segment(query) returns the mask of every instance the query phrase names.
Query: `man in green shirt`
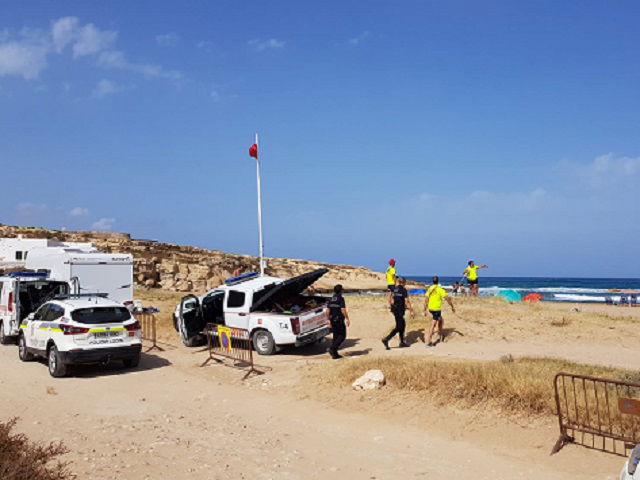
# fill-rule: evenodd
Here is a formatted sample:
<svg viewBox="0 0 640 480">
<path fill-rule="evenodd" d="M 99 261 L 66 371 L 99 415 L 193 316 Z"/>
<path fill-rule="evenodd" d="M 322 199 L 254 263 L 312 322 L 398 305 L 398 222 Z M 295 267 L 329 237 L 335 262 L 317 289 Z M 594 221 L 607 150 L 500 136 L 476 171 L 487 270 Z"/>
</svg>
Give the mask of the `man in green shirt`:
<svg viewBox="0 0 640 480">
<path fill-rule="evenodd" d="M 445 299 L 450 306 L 453 312 L 455 313 L 455 308 L 451 299 L 443 288 L 439 284 L 439 276 L 434 276 L 432 280 L 433 284 L 427 289 L 426 294 L 424 313 L 426 317 L 428 311 L 432 316 L 432 321 L 429 332 L 427 347 L 433 347 L 436 343 L 432 342 L 432 337 L 437 324 L 438 328 L 439 341 L 444 342 L 442 310 L 442 299 Z"/>
</svg>

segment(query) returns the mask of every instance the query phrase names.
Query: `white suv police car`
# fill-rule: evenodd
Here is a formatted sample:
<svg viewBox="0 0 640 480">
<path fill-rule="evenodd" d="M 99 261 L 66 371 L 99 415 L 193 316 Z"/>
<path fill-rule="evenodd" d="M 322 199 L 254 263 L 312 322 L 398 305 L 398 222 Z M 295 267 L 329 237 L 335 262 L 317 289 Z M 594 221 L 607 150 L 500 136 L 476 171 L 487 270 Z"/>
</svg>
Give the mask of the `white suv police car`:
<svg viewBox="0 0 640 480">
<path fill-rule="evenodd" d="M 31 361 L 37 356 L 47 359 L 50 374 L 54 377 L 66 376 L 69 364 L 104 364 L 114 361 L 123 361 L 125 368 L 138 366 L 142 344 L 140 324 L 123 305 L 98 295 L 78 295 L 53 300 L 43 304 L 36 312 L 31 314 L 21 322 L 18 340 L 19 356 L 22 361 Z"/>
</svg>

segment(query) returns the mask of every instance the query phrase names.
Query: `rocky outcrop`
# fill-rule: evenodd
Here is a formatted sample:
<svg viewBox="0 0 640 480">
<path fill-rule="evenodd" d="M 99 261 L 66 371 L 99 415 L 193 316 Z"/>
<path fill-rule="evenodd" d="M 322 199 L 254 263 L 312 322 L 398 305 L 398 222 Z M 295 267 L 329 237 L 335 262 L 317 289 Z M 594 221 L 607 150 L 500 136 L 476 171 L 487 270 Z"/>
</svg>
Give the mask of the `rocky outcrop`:
<svg viewBox="0 0 640 480">
<path fill-rule="evenodd" d="M 92 242 L 99 250 L 109 253 L 131 253 L 134 257 L 134 282 L 140 287 L 161 289 L 183 292 L 202 292 L 220 284 L 234 272 L 241 270 L 245 272 L 257 271 L 259 263 L 255 256 L 232 254 L 200 248 L 168 244 L 150 240 L 134 239 L 127 233 L 110 233 L 87 231 L 68 231 L 50 230 L 34 227 L 24 227 L 0 225 L 0 237 L 15 237 L 20 234 L 25 238 L 47 238 L 73 242 Z M 330 272 L 320 279 L 317 286 L 321 290 L 330 288 L 337 283 L 342 283 L 347 290 L 383 289 L 385 285 L 384 275 L 362 267 L 328 264 L 299 260 L 268 258 L 266 274 L 286 278 L 294 276 L 320 268 L 328 268 Z"/>
</svg>

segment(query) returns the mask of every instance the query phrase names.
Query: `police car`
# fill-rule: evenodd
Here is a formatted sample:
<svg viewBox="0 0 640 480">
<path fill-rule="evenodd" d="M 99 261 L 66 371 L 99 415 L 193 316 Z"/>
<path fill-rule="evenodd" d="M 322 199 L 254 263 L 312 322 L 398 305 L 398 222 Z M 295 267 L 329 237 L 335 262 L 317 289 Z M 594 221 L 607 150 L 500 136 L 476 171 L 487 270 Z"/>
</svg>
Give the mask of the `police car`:
<svg viewBox="0 0 640 480">
<path fill-rule="evenodd" d="M 82 295 L 60 297 L 45 303 L 35 312 L 26 317 L 21 324 L 18 340 L 19 357 L 23 361 L 30 361 L 37 357 L 42 357 L 47 360 L 50 374 L 54 377 L 61 377 L 67 374 L 68 366 L 75 364 L 106 364 L 112 361 L 122 361 L 125 367 L 136 367 L 139 362 L 142 343 L 140 324 L 123 305 L 99 295 Z"/>
</svg>

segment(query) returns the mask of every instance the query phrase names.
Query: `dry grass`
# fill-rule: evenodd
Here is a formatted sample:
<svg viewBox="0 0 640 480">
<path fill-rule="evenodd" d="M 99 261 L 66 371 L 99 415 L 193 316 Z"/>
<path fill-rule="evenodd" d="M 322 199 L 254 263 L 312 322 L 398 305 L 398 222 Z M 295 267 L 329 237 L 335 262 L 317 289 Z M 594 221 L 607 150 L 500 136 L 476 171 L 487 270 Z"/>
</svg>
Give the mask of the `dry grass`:
<svg viewBox="0 0 640 480">
<path fill-rule="evenodd" d="M 627 378 L 632 372 L 624 370 L 590 365 L 578 364 L 566 361 L 546 358 L 525 358 L 517 359 L 507 356 L 499 361 L 445 361 L 413 356 L 396 357 L 365 357 L 355 360 L 330 364 L 331 368 L 319 374 L 324 383 L 345 387 L 369 369 L 379 369 L 383 371 L 390 387 L 399 390 L 423 393 L 442 403 L 458 403 L 465 406 L 489 406 L 513 412 L 529 414 L 555 414 L 555 406 L 552 383 L 555 375 L 561 371 L 569 371 L 573 373 L 619 379 Z"/>
<path fill-rule="evenodd" d="M 60 443 L 52 443 L 45 445 L 33 443 L 24 434 L 11 433 L 16 423 L 16 418 L 6 422 L 0 422 L 0 479 L 7 480 L 65 480 L 73 477 L 67 468 L 67 464 L 60 461 L 56 458 L 69 451 Z"/>
</svg>

